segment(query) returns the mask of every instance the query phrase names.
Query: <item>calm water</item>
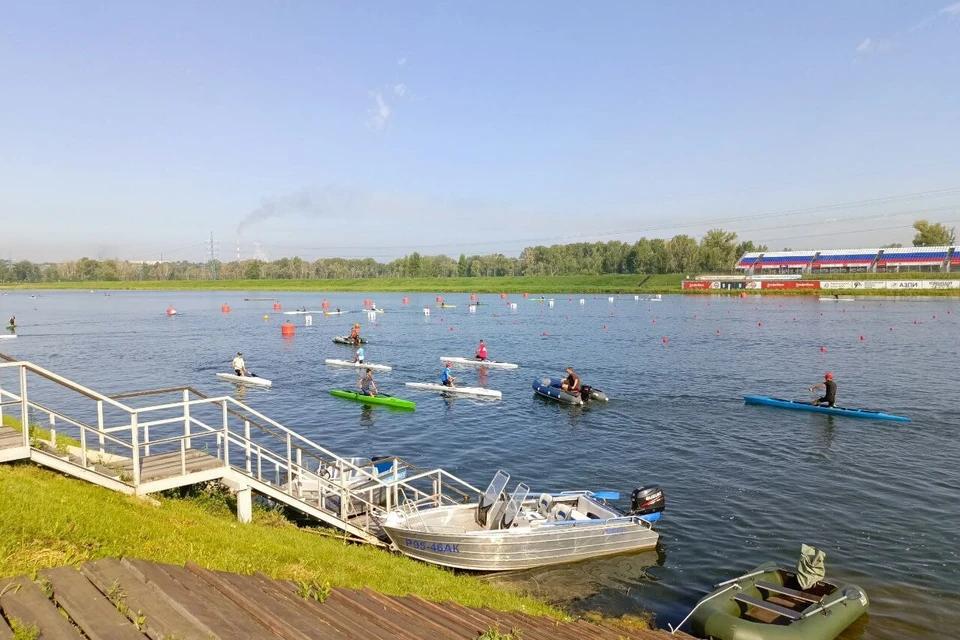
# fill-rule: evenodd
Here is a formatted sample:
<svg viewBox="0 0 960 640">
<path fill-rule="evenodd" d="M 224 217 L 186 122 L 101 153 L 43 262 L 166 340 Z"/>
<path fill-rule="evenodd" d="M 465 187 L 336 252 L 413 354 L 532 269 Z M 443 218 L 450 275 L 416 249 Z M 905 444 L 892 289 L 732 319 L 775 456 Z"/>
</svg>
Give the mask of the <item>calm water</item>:
<svg viewBox="0 0 960 640">
<path fill-rule="evenodd" d="M 668 502 L 657 551 L 506 577 L 547 598 L 576 608 L 621 613 L 643 608 L 654 611 L 660 624 L 676 623 L 711 585 L 772 559 L 792 565 L 803 541 L 826 550 L 828 577 L 856 582 L 872 596 L 872 611 L 843 638 L 955 637 L 960 624 L 960 513 L 956 408 L 960 305 L 952 300 L 832 302 L 774 297 L 746 299 L 670 296 L 656 303 L 588 296 L 557 296 L 554 308 L 515 296 L 516 312 L 492 295 L 475 315 L 467 312 L 467 295 L 445 295 L 458 308 L 421 312 L 434 295 L 413 295 L 404 307 L 398 294 L 277 294 L 285 309 L 318 308 L 323 298 L 344 309 L 359 310 L 365 297 L 388 309 L 372 323 L 360 311 L 338 317 L 314 316 L 314 327 L 295 315 L 296 337 L 283 339 L 270 302 L 243 302 L 244 293 L 58 292 L 0 294 L 0 316 L 18 315 L 20 339 L 0 342 L 0 349 L 107 393 L 189 384 L 211 395 L 237 392 L 213 376 L 241 349 L 250 369 L 275 381 L 271 390 L 248 389 L 243 399 L 257 409 L 344 455 L 399 455 L 422 467 L 441 466 L 481 487 L 499 467 L 538 490 L 582 488 L 628 492 L 643 483 L 663 486 Z M 368 360 L 394 365 L 393 372 L 374 374 L 381 390 L 417 400 L 415 414 L 367 408 L 327 395 L 328 388 L 355 386 L 356 373 L 322 365 L 323 358 L 351 357 L 351 349 L 330 340 L 361 321 Z M 519 371 L 489 371 L 480 383 L 504 391 L 502 402 L 452 398 L 404 389 L 402 382 L 438 380 L 441 355 L 469 355 L 483 337 L 493 358 L 521 363 Z M 803 398 L 828 369 L 837 377 L 840 403 L 910 415 L 909 425 L 743 406 L 744 393 Z M 529 384 L 534 376 L 559 375 L 570 364 L 613 399 L 609 404 L 576 409 L 535 398 Z M 479 371 L 461 370 L 460 383 L 477 383 Z M 183 315 L 166 317 L 168 303 Z"/>
</svg>

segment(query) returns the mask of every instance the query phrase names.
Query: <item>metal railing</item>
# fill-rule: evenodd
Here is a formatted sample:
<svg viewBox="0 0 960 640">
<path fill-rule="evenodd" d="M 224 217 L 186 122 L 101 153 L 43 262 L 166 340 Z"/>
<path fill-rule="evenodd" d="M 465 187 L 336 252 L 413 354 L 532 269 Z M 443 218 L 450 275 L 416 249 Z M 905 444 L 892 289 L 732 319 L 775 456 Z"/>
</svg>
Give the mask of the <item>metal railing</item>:
<svg viewBox="0 0 960 640">
<path fill-rule="evenodd" d="M 193 461 L 204 458 L 207 468 L 219 466 L 247 480 L 255 491 L 257 483 L 286 498 L 282 501 L 292 507 L 309 506 L 345 523 L 362 514 L 373 515 L 402 506 L 408 510 L 465 502 L 481 493 L 479 489 L 441 469 L 423 470 L 397 457 L 365 462 L 341 457 L 232 397 L 209 397 L 188 386 L 106 396 L 32 363 L 14 360 L 0 353 L 0 418 L 8 408 L 16 407 L 23 434 L 23 446 L 31 447 L 31 433 L 86 469 L 110 476 L 132 487 L 136 493 L 143 493 L 188 483 Z M 131 399 L 174 395 L 177 399 L 148 406 L 131 406 L 124 402 Z M 145 463 L 162 458 L 166 476 L 159 478 L 144 474 Z M 43 393 L 30 392 L 28 381 L 35 374 L 43 384 L 53 384 Z M 45 416 L 49 433 L 45 439 L 30 416 Z M 370 533 L 377 527 L 368 517 L 361 528 Z M 11 372 L 16 374 L 16 384 L 3 384 Z M 174 459 L 179 462 L 179 473 L 170 474 Z M 220 463 L 210 465 L 211 457 Z"/>
</svg>

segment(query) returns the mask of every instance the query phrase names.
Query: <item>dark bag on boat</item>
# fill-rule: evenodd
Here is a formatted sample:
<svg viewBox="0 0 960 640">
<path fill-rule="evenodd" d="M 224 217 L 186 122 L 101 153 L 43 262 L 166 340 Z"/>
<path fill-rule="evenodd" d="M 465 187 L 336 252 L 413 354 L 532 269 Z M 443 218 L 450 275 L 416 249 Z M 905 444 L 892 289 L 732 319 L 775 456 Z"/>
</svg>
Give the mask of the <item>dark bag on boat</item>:
<svg viewBox="0 0 960 640">
<path fill-rule="evenodd" d="M 581 400 L 585 402 L 591 398 L 591 392 L 592 388 L 590 386 L 581 384 L 579 391 L 581 398 Z"/>
<path fill-rule="evenodd" d="M 801 544 L 801 555 L 797 567 L 796 577 L 801 589 L 809 589 L 820 581 L 825 577 L 825 553 L 805 544 Z"/>
</svg>

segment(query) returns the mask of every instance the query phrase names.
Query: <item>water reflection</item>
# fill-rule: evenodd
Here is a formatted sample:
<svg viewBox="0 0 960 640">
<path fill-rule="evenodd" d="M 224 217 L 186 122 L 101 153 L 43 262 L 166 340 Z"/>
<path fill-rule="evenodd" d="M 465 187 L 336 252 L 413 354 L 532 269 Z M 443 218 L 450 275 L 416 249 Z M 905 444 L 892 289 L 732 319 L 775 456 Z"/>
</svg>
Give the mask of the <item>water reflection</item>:
<svg viewBox="0 0 960 640">
<path fill-rule="evenodd" d="M 489 582 L 511 586 L 534 597 L 545 600 L 555 605 L 574 606 L 579 609 L 603 610 L 612 608 L 602 602 L 616 593 L 625 594 L 640 583 L 656 579 L 646 572 L 649 567 L 663 565 L 666 557 L 659 545 L 657 549 L 638 553 L 598 558 L 577 563 L 558 565 L 502 574 L 495 574 L 482 578 Z M 594 598 L 603 593 L 603 598 L 599 601 Z"/>
<path fill-rule="evenodd" d="M 366 428 L 370 428 L 374 426 L 375 420 L 374 405 L 366 404 L 361 404 L 360 422 L 360 426 Z"/>
</svg>

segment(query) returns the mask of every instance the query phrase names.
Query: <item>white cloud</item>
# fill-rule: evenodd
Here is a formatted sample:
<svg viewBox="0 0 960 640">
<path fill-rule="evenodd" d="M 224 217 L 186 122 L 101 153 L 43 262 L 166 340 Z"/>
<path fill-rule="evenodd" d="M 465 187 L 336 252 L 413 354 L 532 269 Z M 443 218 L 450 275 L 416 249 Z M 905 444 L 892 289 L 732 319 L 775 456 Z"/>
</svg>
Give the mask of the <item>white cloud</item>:
<svg viewBox="0 0 960 640">
<path fill-rule="evenodd" d="M 946 14 L 952 16 L 960 16 L 960 2 L 956 2 L 952 4 L 945 7 L 940 10 L 940 13 Z"/>
<path fill-rule="evenodd" d="M 893 47 L 895 41 L 892 39 L 874 39 L 867 37 L 856 47 L 856 52 L 860 54 L 867 55 L 887 51 Z"/>
<path fill-rule="evenodd" d="M 856 51 L 860 53 L 869 53 L 875 50 L 875 45 L 871 38 L 868 37 L 861 42 L 856 48 Z"/>
<path fill-rule="evenodd" d="M 396 96 L 403 97 L 408 93 L 408 89 L 406 85 L 402 82 L 394 85 L 393 90 Z"/>
<path fill-rule="evenodd" d="M 397 65 L 400 66 L 405 66 L 407 62 L 407 58 L 405 57 L 399 57 L 397 61 Z"/>
<path fill-rule="evenodd" d="M 378 92 L 370 94 L 376 103 L 376 107 L 367 110 L 371 115 L 367 121 L 368 128 L 375 131 L 380 131 L 384 129 L 390 117 L 391 113 L 390 107 L 383 99 L 382 95 Z"/>
</svg>

